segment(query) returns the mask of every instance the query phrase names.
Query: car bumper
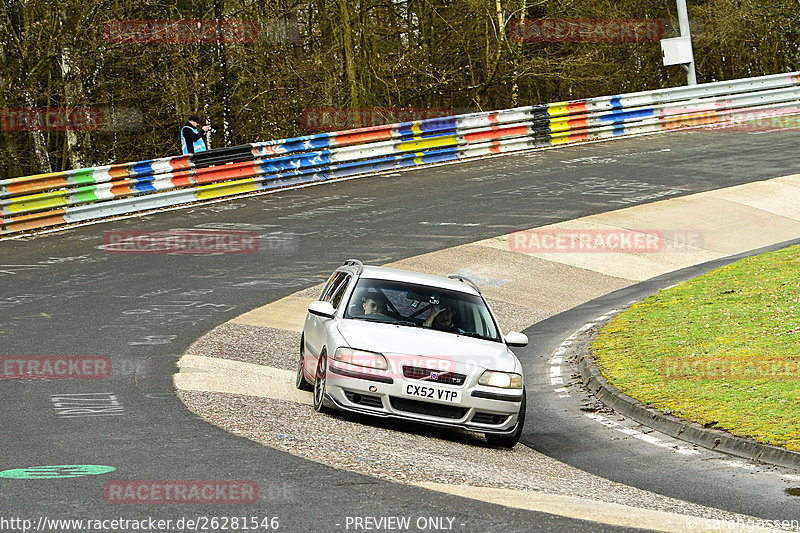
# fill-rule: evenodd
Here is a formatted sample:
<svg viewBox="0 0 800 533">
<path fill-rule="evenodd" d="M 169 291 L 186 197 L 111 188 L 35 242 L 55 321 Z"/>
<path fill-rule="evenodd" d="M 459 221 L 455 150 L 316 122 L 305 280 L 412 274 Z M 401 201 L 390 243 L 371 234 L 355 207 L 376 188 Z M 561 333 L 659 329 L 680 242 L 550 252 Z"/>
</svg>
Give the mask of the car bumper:
<svg viewBox="0 0 800 533">
<path fill-rule="evenodd" d="M 511 390 L 480 386 L 455 386 L 399 377 L 382 376 L 372 372 L 365 373 L 354 367 L 331 362 L 326 381 L 326 396 L 328 405 L 344 411 L 375 416 L 397 418 L 431 425 L 460 428 L 484 433 L 509 434 L 516 430 L 523 389 Z M 460 397 L 458 403 L 410 397 L 402 392 L 409 386 L 432 385 L 440 390 L 457 392 Z"/>
</svg>

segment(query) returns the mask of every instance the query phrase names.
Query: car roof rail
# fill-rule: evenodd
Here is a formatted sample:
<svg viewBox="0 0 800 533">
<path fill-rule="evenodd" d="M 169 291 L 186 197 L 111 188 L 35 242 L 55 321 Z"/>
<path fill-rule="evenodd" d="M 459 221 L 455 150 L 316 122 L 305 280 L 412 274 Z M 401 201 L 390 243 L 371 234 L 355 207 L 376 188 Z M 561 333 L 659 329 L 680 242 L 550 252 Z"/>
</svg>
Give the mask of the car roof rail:
<svg viewBox="0 0 800 533">
<path fill-rule="evenodd" d="M 349 259 L 344 262 L 342 266 L 353 266 L 357 267 L 357 274 L 359 275 L 362 273 L 364 266 L 362 262 L 356 259 Z"/>
<path fill-rule="evenodd" d="M 468 284 L 478 292 L 478 294 L 481 294 L 481 292 L 477 285 L 467 277 L 460 275 L 449 275 L 448 278 L 451 279 L 457 280 Z"/>
</svg>

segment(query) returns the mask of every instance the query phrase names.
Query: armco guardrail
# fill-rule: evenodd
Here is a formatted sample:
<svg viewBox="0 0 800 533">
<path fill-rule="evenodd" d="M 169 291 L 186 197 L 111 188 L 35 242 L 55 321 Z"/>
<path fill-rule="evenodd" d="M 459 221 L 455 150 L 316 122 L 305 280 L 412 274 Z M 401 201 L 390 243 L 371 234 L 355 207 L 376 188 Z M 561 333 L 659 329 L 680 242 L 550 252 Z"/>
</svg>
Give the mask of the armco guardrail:
<svg viewBox="0 0 800 533">
<path fill-rule="evenodd" d="M 738 117 L 800 113 L 800 72 L 776 75 L 501 110 L 300 137 L 212 150 L 196 154 L 0 180 L 0 235 L 49 226 L 72 223 L 268 189 L 432 163 L 458 160 L 561 144 L 724 122 Z"/>
</svg>

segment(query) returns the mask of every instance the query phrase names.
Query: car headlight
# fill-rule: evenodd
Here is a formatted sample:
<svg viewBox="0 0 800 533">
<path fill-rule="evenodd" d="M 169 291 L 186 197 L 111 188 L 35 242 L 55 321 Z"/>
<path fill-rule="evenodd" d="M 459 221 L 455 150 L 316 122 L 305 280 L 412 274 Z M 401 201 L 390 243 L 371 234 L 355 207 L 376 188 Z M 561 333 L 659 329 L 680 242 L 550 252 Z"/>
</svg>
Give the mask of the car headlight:
<svg viewBox="0 0 800 533">
<path fill-rule="evenodd" d="M 383 370 L 388 369 L 388 363 L 386 359 L 382 354 L 378 353 L 360 350 L 344 347 L 339 347 L 334 354 L 334 360 L 345 363 L 364 367 L 368 367 Z"/>
<path fill-rule="evenodd" d="M 520 389 L 524 386 L 521 374 L 496 371 L 492 371 L 486 370 L 481 376 L 479 380 L 479 384 L 482 385 L 500 388 L 513 389 Z"/>
</svg>

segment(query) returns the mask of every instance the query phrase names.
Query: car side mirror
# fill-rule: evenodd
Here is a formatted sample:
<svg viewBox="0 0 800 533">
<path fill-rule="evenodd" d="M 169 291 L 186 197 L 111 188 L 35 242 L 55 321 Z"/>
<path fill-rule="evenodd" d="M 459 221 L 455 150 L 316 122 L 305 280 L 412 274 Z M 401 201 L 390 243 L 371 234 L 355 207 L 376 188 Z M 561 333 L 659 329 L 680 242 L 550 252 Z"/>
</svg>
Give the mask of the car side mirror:
<svg viewBox="0 0 800 533">
<path fill-rule="evenodd" d="M 522 347 L 527 346 L 528 342 L 528 338 L 525 334 L 518 332 L 510 332 L 505 335 L 505 341 L 508 346 L 518 347 Z"/>
<path fill-rule="evenodd" d="M 308 312 L 314 315 L 329 319 L 334 317 L 336 311 L 330 302 L 322 301 L 314 301 L 309 304 L 308 308 Z"/>
</svg>

